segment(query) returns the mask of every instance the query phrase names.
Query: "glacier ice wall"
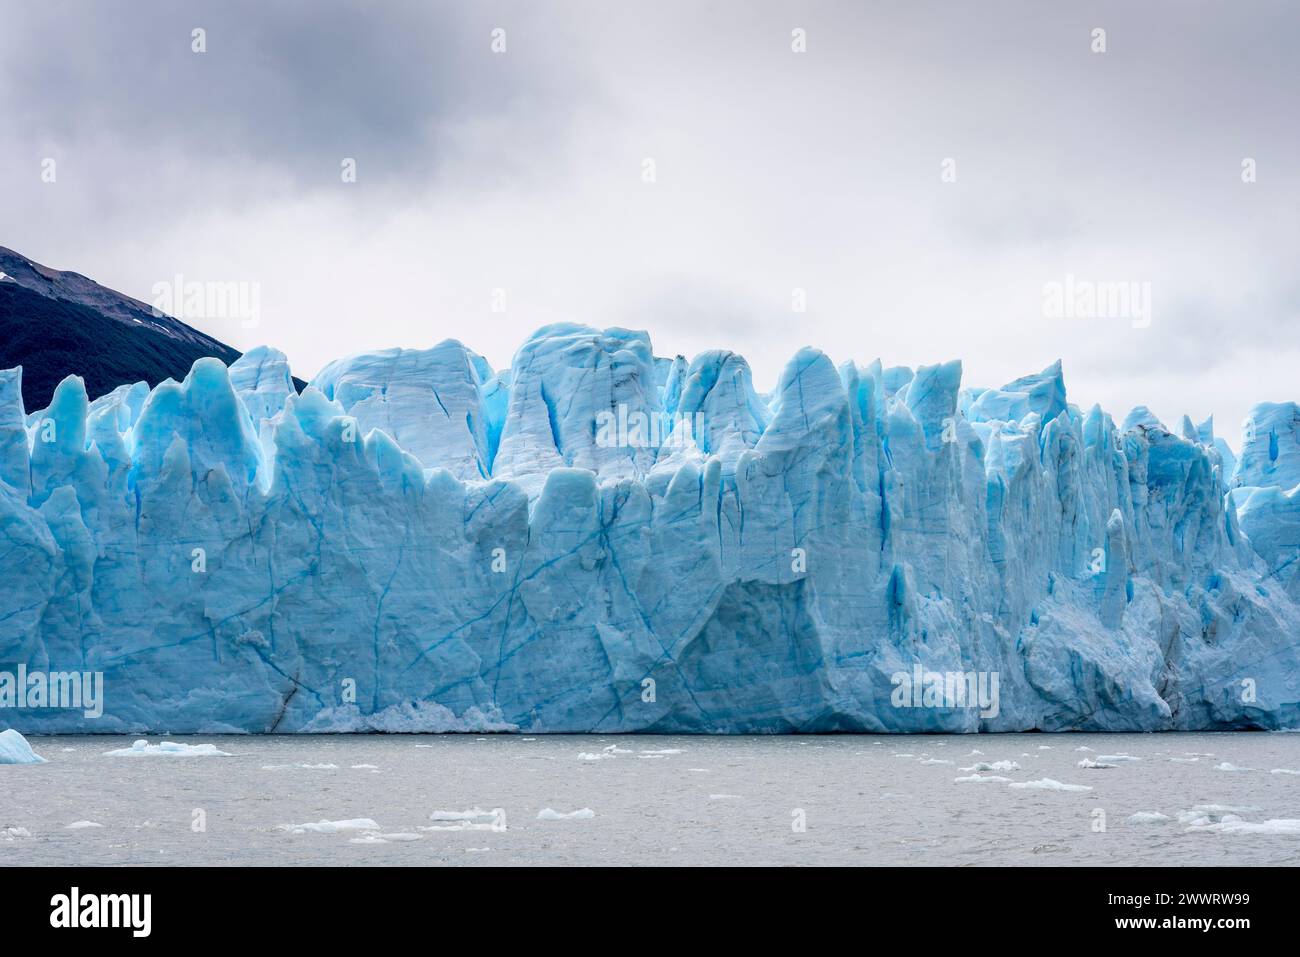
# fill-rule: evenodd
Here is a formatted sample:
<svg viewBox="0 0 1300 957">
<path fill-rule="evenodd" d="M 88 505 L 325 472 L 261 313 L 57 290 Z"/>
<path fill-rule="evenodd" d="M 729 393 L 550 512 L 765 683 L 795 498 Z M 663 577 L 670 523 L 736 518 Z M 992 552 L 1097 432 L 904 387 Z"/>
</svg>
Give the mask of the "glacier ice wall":
<svg viewBox="0 0 1300 957">
<path fill-rule="evenodd" d="M 732 352 L 657 359 L 644 332 L 560 324 L 536 332 L 500 373 L 458 342 L 360 355 L 328 365 L 299 396 L 283 355 L 263 347 L 233 364 L 201 359 L 183 382 L 126 385 L 90 403 L 79 378 L 64 379 L 47 410 L 25 412 L 18 369 L 0 375 L 0 670 L 103 673 L 103 716 L 65 707 L 0 709 L 0 721 L 27 732 L 445 730 L 732 732 L 1280 728 L 1300 720 L 1300 415 L 1293 403 L 1257 407 L 1236 460 L 1208 422 L 1169 431 L 1144 409 L 1118 427 L 1105 412 L 1069 405 L 1060 364 L 995 389 L 962 388 L 959 362 L 917 368 L 839 365 L 811 348 L 793 357 L 770 396 L 756 393 L 745 359 Z M 898 703 L 899 674 L 996 674 L 996 709 L 945 700 Z"/>
</svg>

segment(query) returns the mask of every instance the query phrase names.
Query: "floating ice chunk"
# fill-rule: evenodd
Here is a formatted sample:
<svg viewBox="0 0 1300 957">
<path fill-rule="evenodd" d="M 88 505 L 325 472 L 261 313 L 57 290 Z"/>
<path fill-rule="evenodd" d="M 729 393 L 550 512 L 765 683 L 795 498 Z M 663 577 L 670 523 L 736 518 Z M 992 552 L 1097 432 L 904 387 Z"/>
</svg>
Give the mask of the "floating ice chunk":
<svg viewBox="0 0 1300 957">
<path fill-rule="evenodd" d="M 372 819 L 366 818 L 357 818 L 334 821 L 324 820 L 299 824 L 286 824 L 278 825 L 278 829 L 294 834 L 319 833 L 331 834 L 354 831 L 379 831 L 381 826 Z"/>
<path fill-rule="evenodd" d="M 227 752 L 222 751 L 212 744 L 200 744 L 194 745 L 166 740 L 154 745 L 149 744 L 147 740 L 141 739 L 134 742 L 131 747 L 104 752 L 104 756 L 121 757 L 166 756 L 186 756 L 190 757 L 209 756 L 232 756 Z"/>
<path fill-rule="evenodd" d="M 1197 763 L 1200 758 L 1192 757 L 1170 757 L 1169 760 L 1175 763 Z"/>
<path fill-rule="evenodd" d="M 363 763 L 350 766 L 350 769 L 357 770 L 377 770 L 378 766 L 371 764 L 367 764 Z"/>
<path fill-rule="evenodd" d="M 508 829 L 506 814 L 503 808 L 494 808 L 489 811 L 476 807 L 463 811 L 436 810 L 429 815 L 431 820 L 437 822 L 433 825 L 418 828 L 423 831 L 451 831 L 466 830 L 504 832 Z"/>
<path fill-rule="evenodd" d="M 78 820 L 67 825 L 65 829 L 77 830 L 97 828 L 102 828 L 103 824 L 88 820 Z"/>
<path fill-rule="evenodd" d="M 589 808 L 583 808 L 569 812 L 558 812 L 548 807 L 541 810 L 537 816 L 537 820 L 544 821 L 583 820 L 594 818 L 595 812 Z"/>
<path fill-rule="evenodd" d="M 1262 809 L 1255 806 L 1239 806 L 1212 804 L 1198 804 L 1182 813 L 1199 815 L 1204 814 L 1219 814 L 1230 813 L 1239 814 L 1256 812 Z"/>
<path fill-rule="evenodd" d="M 920 761 L 919 763 L 923 765 L 952 765 L 955 763 L 951 760 L 932 758 L 927 758 Z"/>
<path fill-rule="evenodd" d="M 603 752 L 611 755 L 626 754 L 630 754 L 634 752 L 629 749 L 623 749 L 614 744 L 604 747 Z"/>
<path fill-rule="evenodd" d="M 1221 821 L 1205 823 L 1195 823 L 1186 828 L 1188 832 L 1228 834 L 1300 835 L 1300 819 L 1272 819 L 1262 822 L 1250 822 L 1233 815 L 1227 815 Z"/>
<path fill-rule="evenodd" d="M 667 748 L 669 749 L 647 750 L 641 750 L 640 754 L 644 756 L 659 756 L 674 755 L 683 753 L 683 749 L 679 749 Z M 629 753 L 627 752 L 618 752 L 621 753 Z"/>
<path fill-rule="evenodd" d="M 1136 812 L 1126 819 L 1128 823 L 1135 824 L 1146 824 L 1170 822 L 1172 818 L 1162 813 L 1156 812 Z"/>
<path fill-rule="evenodd" d="M 1012 782 L 1009 787 L 1020 789 L 1053 790 L 1058 791 L 1081 792 L 1093 790 L 1091 786 L 1064 783 L 1048 778 L 1025 782 Z"/>
<path fill-rule="evenodd" d="M 969 752 L 968 756 L 982 755 L 985 753 L 980 750 L 974 749 Z"/>
<path fill-rule="evenodd" d="M 1010 783 L 1012 779 L 995 775 L 987 775 L 973 774 L 971 775 L 958 777 L 954 779 L 954 783 Z"/>
<path fill-rule="evenodd" d="M 420 834 L 408 832 L 382 833 L 368 832 L 363 837 L 349 839 L 349 843 L 356 844 L 383 844 L 416 841 L 423 838 Z"/>
<path fill-rule="evenodd" d="M 1240 820 L 1238 815 L 1258 811 L 1258 807 L 1244 806 L 1212 805 L 1196 805 L 1189 809 L 1179 812 L 1177 816 L 1179 823 L 1192 827 L 1200 828 L 1230 820 Z"/>
<path fill-rule="evenodd" d="M 1051 750 L 1052 748 L 1051 746 L 1041 745 L 1043 746 L 1038 746 L 1038 750 Z"/>
<path fill-rule="evenodd" d="M 1116 754 L 1112 755 L 1098 755 L 1096 761 L 1112 764 L 1122 762 L 1136 762 L 1141 760 L 1141 758 L 1125 754 Z"/>
<path fill-rule="evenodd" d="M 35 764 L 47 763 L 45 759 L 36 754 L 23 736 L 17 731 L 13 729 L 8 729 L 0 733 L 0 765 Z"/>
<path fill-rule="evenodd" d="M 8 842 L 12 842 L 17 839 L 31 838 L 32 834 L 27 828 L 15 826 L 11 827 L 0 828 L 0 840 L 4 840 Z"/>
<path fill-rule="evenodd" d="M 1253 771 L 1256 769 L 1250 768 L 1239 767 L 1225 761 L 1216 766 L 1215 770 L 1230 772 L 1246 772 Z"/>
<path fill-rule="evenodd" d="M 1094 752 L 1094 749 L 1086 746 L 1081 746 L 1075 749 L 1076 752 Z"/>
<path fill-rule="evenodd" d="M 1300 770 L 1296 770 L 1281 768 L 1270 769 L 1270 774 L 1285 775 L 1300 775 Z"/>
<path fill-rule="evenodd" d="M 577 760 L 593 762 L 613 758 L 615 754 L 608 752 L 601 752 L 597 753 L 585 752 L 580 752 Z"/>
<path fill-rule="evenodd" d="M 1021 769 L 1021 766 L 1016 762 L 1008 760 L 1000 760 L 993 762 L 977 762 L 973 765 L 969 767 L 964 767 L 959 770 L 976 772 L 985 771 L 1016 771 Z"/>
<path fill-rule="evenodd" d="M 1096 761 L 1089 759 L 1085 759 L 1077 763 L 1078 768 L 1091 769 L 1107 769 L 1119 767 L 1117 764 L 1104 762 L 1100 760 Z"/>
</svg>

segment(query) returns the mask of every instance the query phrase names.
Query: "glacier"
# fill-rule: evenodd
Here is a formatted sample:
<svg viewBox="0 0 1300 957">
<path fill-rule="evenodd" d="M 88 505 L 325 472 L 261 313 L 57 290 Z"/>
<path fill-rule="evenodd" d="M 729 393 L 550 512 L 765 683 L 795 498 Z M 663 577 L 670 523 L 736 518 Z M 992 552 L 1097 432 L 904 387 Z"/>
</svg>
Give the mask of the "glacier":
<svg viewBox="0 0 1300 957">
<path fill-rule="evenodd" d="M 816 349 L 800 350 L 769 395 L 756 392 L 747 361 L 732 351 L 656 358 L 646 332 L 558 323 L 531 335 L 501 372 L 459 342 L 362 354 L 328 364 L 299 395 L 284 354 L 262 346 L 232 363 L 200 358 L 183 381 L 126 384 L 91 402 L 78 376 L 63 379 L 45 410 L 23 409 L 20 368 L 0 372 L 0 671 L 103 674 L 102 715 L 0 700 L 0 722 L 29 733 L 460 731 L 713 733 L 1291 729 L 1300 724 L 1300 415 L 1296 403 L 1261 403 L 1251 414 L 1236 457 L 1209 422 L 1168 427 L 1140 407 L 1119 425 L 1097 406 L 1085 411 L 1068 401 L 1060 363 L 997 388 L 963 388 L 960 361 L 912 368 L 834 362 Z M 995 675 L 996 708 L 945 699 L 897 706 L 899 675 Z"/>
</svg>

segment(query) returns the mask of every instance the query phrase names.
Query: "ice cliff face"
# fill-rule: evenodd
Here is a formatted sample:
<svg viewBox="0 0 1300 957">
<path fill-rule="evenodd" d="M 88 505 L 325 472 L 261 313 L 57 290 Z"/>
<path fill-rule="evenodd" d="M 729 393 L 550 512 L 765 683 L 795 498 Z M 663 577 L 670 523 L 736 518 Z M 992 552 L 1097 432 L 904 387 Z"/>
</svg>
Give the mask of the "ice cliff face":
<svg viewBox="0 0 1300 957">
<path fill-rule="evenodd" d="M 46 411 L 24 412 L 18 370 L 0 373 L 0 670 L 104 673 L 103 716 L 32 706 L 0 711 L 0 721 L 27 731 L 403 730 L 654 731 L 713 732 L 1273 728 L 1300 724 L 1300 420 L 1295 404 L 1258 406 L 1236 462 L 1208 423 L 1170 432 L 1142 409 L 1118 429 L 1108 414 L 1069 405 L 1059 364 L 996 389 L 962 389 L 959 362 L 912 369 L 834 364 L 814 349 L 796 354 L 770 396 L 756 394 L 745 359 L 729 351 L 659 360 L 645 333 L 560 324 L 536 332 L 502 373 L 458 343 L 361 355 L 331 364 L 298 396 L 282 354 L 254 349 L 231 367 L 203 358 L 182 383 L 125 386 L 91 404 L 76 377 L 61 383 Z M 901 675 L 994 677 L 995 703 L 902 694 Z"/>
</svg>

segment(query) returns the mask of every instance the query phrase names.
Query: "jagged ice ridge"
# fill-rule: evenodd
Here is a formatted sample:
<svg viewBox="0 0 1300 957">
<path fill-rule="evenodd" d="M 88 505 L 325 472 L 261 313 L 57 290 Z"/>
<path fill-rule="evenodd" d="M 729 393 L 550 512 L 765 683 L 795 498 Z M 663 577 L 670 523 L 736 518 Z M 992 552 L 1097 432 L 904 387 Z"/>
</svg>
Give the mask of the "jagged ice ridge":
<svg viewBox="0 0 1300 957">
<path fill-rule="evenodd" d="M 1208 423 L 1169 431 L 1141 408 L 1118 428 L 1105 412 L 1069 405 L 1059 364 L 996 389 L 962 389 L 960 362 L 911 369 L 841 364 L 810 348 L 792 358 L 772 395 L 757 394 L 745 359 L 729 351 L 656 359 L 646 333 L 560 324 L 536 332 L 501 373 L 458 342 L 357 355 L 328 365 L 299 396 L 282 353 L 260 347 L 232 364 L 202 358 L 183 382 L 126 385 L 90 403 L 80 378 L 65 378 L 45 411 L 24 412 L 19 369 L 0 374 L 0 669 L 104 672 L 104 716 L 41 708 L 0 711 L 0 719 L 27 732 L 462 730 L 707 732 L 1125 730 L 1294 727 L 1300 717 L 1300 411 L 1293 402 L 1255 407 L 1237 460 Z M 923 669 L 998 674 L 1001 706 L 992 718 L 971 707 L 894 707 L 892 675 Z M 678 424 L 659 448 L 602 441 L 600 424 L 640 414 Z"/>
</svg>

